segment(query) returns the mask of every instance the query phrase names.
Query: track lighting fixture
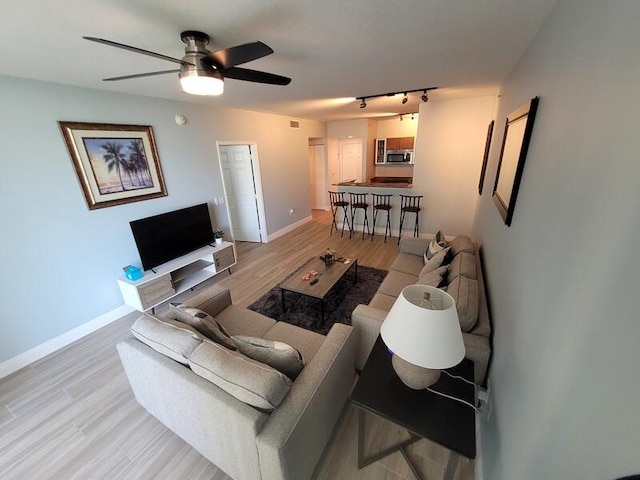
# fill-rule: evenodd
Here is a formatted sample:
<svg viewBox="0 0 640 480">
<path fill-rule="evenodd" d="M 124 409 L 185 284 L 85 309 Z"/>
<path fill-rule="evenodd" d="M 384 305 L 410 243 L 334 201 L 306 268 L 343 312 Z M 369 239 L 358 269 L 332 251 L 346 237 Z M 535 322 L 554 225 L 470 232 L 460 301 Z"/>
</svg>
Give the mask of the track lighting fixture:
<svg viewBox="0 0 640 480">
<path fill-rule="evenodd" d="M 396 92 L 390 92 L 381 94 L 369 95 L 360 97 L 356 97 L 356 100 L 360 100 L 359 108 L 366 108 L 367 105 L 366 100 L 373 98 L 380 97 L 392 97 L 401 93 L 403 96 L 401 103 L 404 105 L 408 102 L 408 94 L 416 92 L 422 92 L 421 98 L 423 102 L 428 102 L 428 91 L 437 89 L 439 87 L 427 87 L 425 88 Z"/>
<path fill-rule="evenodd" d="M 404 117 L 410 116 L 411 121 L 412 120 L 415 120 L 416 115 L 418 115 L 418 112 L 404 112 L 406 113 L 402 113 L 398 114 L 400 122 L 401 121 L 403 121 Z"/>
</svg>

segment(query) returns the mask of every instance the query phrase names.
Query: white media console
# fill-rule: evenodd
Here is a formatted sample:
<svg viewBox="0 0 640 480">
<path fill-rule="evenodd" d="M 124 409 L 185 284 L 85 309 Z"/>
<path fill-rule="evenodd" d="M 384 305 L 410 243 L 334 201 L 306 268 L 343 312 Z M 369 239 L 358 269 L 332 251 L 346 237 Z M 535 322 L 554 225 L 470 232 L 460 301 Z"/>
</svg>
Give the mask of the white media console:
<svg viewBox="0 0 640 480">
<path fill-rule="evenodd" d="M 130 306 L 140 311 L 146 311 L 199 284 L 236 264 L 236 255 L 234 242 L 223 242 L 214 246 L 206 246 L 157 267 L 152 271 L 146 271 L 141 279 L 133 281 L 123 276 L 117 280 L 125 303 Z"/>
</svg>

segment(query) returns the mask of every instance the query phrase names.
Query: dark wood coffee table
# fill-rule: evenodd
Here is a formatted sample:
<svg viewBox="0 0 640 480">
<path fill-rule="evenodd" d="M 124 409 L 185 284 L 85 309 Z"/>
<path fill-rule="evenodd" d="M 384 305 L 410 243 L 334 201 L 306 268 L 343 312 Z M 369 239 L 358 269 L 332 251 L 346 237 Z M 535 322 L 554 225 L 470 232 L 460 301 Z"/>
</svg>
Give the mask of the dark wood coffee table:
<svg viewBox="0 0 640 480">
<path fill-rule="evenodd" d="M 282 310 L 286 311 L 285 296 L 285 291 L 293 292 L 299 294 L 319 299 L 321 304 L 321 320 L 324 321 L 324 300 L 329 291 L 341 280 L 350 269 L 354 267 L 354 283 L 357 283 L 357 258 L 351 258 L 349 263 L 345 263 L 336 261 L 331 265 L 327 265 L 318 256 L 310 259 L 295 271 L 288 280 L 284 281 L 280 286 L 282 299 Z M 302 275 L 307 274 L 312 270 L 316 270 L 319 274 L 311 276 L 309 280 L 302 280 Z M 315 279 L 319 280 L 312 284 L 310 283 Z"/>
<path fill-rule="evenodd" d="M 420 479 L 424 478 L 407 455 L 406 447 L 422 438 L 427 438 L 449 449 L 450 455 L 444 478 L 451 479 L 455 471 L 460 454 L 472 460 L 476 455 L 475 412 L 472 407 L 426 390 L 414 390 L 404 385 L 392 368 L 391 355 L 381 337 L 379 336 L 362 371 L 351 397 L 351 402 L 359 408 L 358 417 L 358 467 L 362 468 L 398 450 L 403 454 L 415 476 Z M 366 458 L 364 450 L 365 430 L 365 412 L 370 412 L 388 420 L 406 429 L 410 435 L 410 439 L 392 446 L 376 455 Z M 439 380 L 429 388 L 474 404 L 475 399 L 474 385 L 442 373 Z M 460 364 L 445 371 L 473 382 L 473 363 L 465 358 Z"/>
</svg>

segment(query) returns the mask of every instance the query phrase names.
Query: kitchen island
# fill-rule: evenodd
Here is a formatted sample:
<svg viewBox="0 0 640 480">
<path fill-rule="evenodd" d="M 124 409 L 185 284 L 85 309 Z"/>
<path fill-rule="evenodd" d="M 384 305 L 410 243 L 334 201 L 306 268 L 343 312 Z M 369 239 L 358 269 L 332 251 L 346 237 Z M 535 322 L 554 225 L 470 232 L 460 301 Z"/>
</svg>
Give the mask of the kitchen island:
<svg viewBox="0 0 640 480">
<path fill-rule="evenodd" d="M 373 230 L 373 198 L 371 194 L 388 195 L 392 195 L 390 202 L 392 207 L 389 213 L 391 222 L 391 227 L 392 235 L 397 238 L 398 234 L 400 219 L 400 195 L 415 195 L 412 189 L 412 181 L 411 177 L 373 177 L 369 182 L 341 182 L 333 185 L 334 191 L 350 193 L 367 193 L 369 206 L 367 213 L 369 221 L 370 230 Z M 386 223 L 386 212 L 379 211 L 376 228 L 376 234 L 384 236 L 384 231 Z M 414 224 L 414 215 L 410 214 L 405 218 L 405 222 L 403 226 L 403 234 L 410 235 Z M 362 232 L 363 224 L 363 214 L 362 210 L 358 209 L 355 216 L 355 231 Z M 339 224 L 342 222 L 341 209 L 336 217 L 340 219 Z M 347 194 L 345 200 L 350 201 L 349 197 Z"/>
<path fill-rule="evenodd" d="M 412 188 L 412 177 L 373 177 L 367 182 L 359 182 L 351 181 L 338 183 L 336 186 L 361 187 L 388 188 Z"/>
</svg>

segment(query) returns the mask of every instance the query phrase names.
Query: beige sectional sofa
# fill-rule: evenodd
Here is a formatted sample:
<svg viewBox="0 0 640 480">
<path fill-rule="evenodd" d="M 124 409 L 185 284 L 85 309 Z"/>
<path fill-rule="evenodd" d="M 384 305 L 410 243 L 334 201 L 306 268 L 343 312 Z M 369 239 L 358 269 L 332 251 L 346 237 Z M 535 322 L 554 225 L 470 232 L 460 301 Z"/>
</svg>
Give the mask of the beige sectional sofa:
<svg viewBox="0 0 640 480">
<path fill-rule="evenodd" d="M 228 289 L 214 286 L 214 291 L 188 300 L 189 304 L 211 315 L 231 335 L 251 336 L 286 343 L 296 348 L 304 360 L 305 366 L 293 381 L 268 366 L 242 356 L 204 338 L 188 325 L 143 314 L 131 328 L 135 336 L 119 343 L 117 349 L 137 401 L 154 416 L 227 474 L 236 480 L 298 480 L 310 478 L 347 400 L 355 380 L 355 337 L 351 326 L 335 324 L 326 336 L 272 319 L 232 304 Z"/>
<path fill-rule="evenodd" d="M 447 245 L 448 249 L 443 265 L 425 274 L 425 253 L 432 238 L 423 238 L 403 237 L 400 242 L 400 250 L 389 272 L 369 305 L 358 305 L 352 313 L 352 324 L 355 330 L 357 339 L 356 368 L 362 368 L 380 331 L 380 327 L 399 294 L 405 286 L 418 283 L 430 284 L 447 290 L 456 301 L 466 352 L 466 357 L 474 362 L 476 383 L 485 385 L 491 351 L 490 341 L 491 329 L 487 301 L 478 245 L 465 236 L 451 238 Z"/>
</svg>

